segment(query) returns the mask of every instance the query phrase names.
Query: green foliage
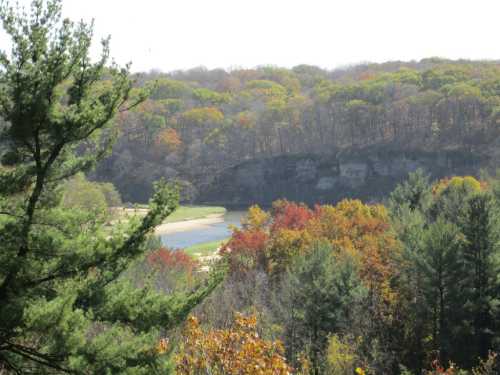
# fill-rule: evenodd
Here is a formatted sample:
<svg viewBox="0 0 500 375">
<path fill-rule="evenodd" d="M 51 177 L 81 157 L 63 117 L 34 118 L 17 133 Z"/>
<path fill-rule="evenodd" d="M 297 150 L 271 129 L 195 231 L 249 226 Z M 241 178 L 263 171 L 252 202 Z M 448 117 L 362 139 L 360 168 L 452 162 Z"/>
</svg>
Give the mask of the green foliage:
<svg viewBox="0 0 500 375">
<path fill-rule="evenodd" d="M 213 206 L 181 206 L 173 212 L 164 222 L 176 222 L 186 220 L 198 219 L 203 218 L 209 215 L 223 215 L 227 210 L 223 207 Z"/>
<path fill-rule="evenodd" d="M 289 355 L 293 359 L 303 350 L 308 350 L 313 366 L 318 369 L 322 367 L 322 354 L 326 347 L 329 333 L 341 332 L 348 328 L 351 322 L 353 311 L 366 296 L 367 292 L 357 275 L 355 267 L 349 259 L 340 259 L 333 257 L 331 246 L 319 245 L 311 250 L 307 257 L 301 256 L 296 257 L 295 262 L 290 268 L 280 286 L 281 294 L 281 308 L 285 310 L 282 317 L 291 321 L 287 328 L 285 343 L 288 343 Z"/>
<path fill-rule="evenodd" d="M 108 208 L 121 206 L 122 204 L 122 200 L 120 194 L 112 183 L 99 183 L 98 186 L 104 197 L 106 201 Z"/>
<path fill-rule="evenodd" d="M 462 276 L 463 287 L 462 296 L 465 300 L 465 309 L 466 319 L 472 323 L 469 331 L 464 333 L 465 339 L 472 348 L 460 355 L 468 366 L 475 361 L 474 355 L 467 354 L 471 351 L 484 358 L 490 349 L 494 346 L 498 339 L 492 328 L 497 325 L 500 302 L 497 292 L 500 285 L 497 276 L 500 271 L 500 260 L 499 256 L 500 248 L 500 216 L 492 195 L 488 191 L 471 196 L 465 203 L 466 210 L 463 216 L 459 218 L 459 224 L 466 240 L 463 258 L 466 270 Z"/>
<path fill-rule="evenodd" d="M 389 205 L 394 212 L 398 212 L 402 207 L 406 205 L 412 210 L 419 210 L 425 213 L 431 204 L 432 196 L 432 190 L 429 181 L 429 176 L 425 175 L 422 169 L 418 169 L 417 171 L 409 174 L 408 179 L 401 184 L 399 184 L 391 194 L 389 200 Z"/>
<path fill-rule="evenodd" d="M 17 373 L 38 373 L 149 374 L 153 371 L 167 371 L 169 359 L 155 350 L 156 342 L 162 330 L 171 328 L 180 323 L 193 307 L 201 301 L 219 281 L 220 275 L 215 275 L 194 291 L 175 295 L 166 295 L 146 286 L 137 288 L 122 275 L 146 251 L 146 241 L 151 231 L 177 208 L 178 193 L 175 187 L 157 182 L 147 215 L 141 221 L 135 220 L 127 226 L 104 230 L 102 219 L 88 212 L 106 207 L 106 199 L 116 201 L 117 195 L 109 185 L 101 186 L 86 182 L 80 173 L 89 169 L 107 154 L 116 134 L 111 120 L 119 113 L 143 101 L 144 93 L 139 93 L 131 100 L 131 82 L 128 71 L 108 64 L 108 42 L 104 40 L 102 58 L 93 64 L 89 56 L 92 27 L 82 23 L 75 25 L 67 20 L 61 20 L 61 0 L 41 1 L 33 1 L 30 15 L 19 14 L 4 1 L 0 7 L 0 17 L 13 45 L 10 55 L 3 53 L 0 57 L 0 117 L 4 120 L 2 153 L 4 164 L 0 166 L 0 241 L 2 245 L 0 262 L 0 369 Z"/>
<path fill-rule="evenodd" d="M 430 339 L 431 350 L 439 351 L 441 357 L 445 363 L 452 357 L 452 348 L 457 344 L 452 331 L 456 333 L 460 323 L 462 306 L 460 285 L 464 270 L 461 260 L 461 255 L 464 245 L 464 240 L 457 227 L 442 220 L 431 225 L 424 235 L 423 252 L 419 261 L 423 279 L 423 288 L 427 306 L 426 314 L 433 327 L 432 335 Z"/>
<path fill-rule="evenodd" d="M 439 181 L 431 188 L 427 181 L 414 177 L 398 187 L 390 197 L 394 225 L 405 247 L 406 266 L 401 281 L 404 290 L 408 320 L 405 324 L 412 327 L 405 346 L 412 349 L 407 355 L 412 359 L 411 367 L 418 372 L 430 362 L 429 353 L 433 353 L 443 364 L 451 360 L 466 368 L 472 368 L 477 362 L 477 358 L 486 358 L 489 350 L 497 348 L 498 283 L 496 276 L 499 271 L 499 227 L 498 201 L 495 194 L 496 180 L 490 176 L 487 184 L 472 177 L 455 177 Z M 418 203 L 421 196 L 425 196 L 425 205 Z"/>
<path fill-rule="evenodd" d="M 170 79 L 164 78 L 157 81 L 153 90 L 151 93 L 151 99 L 156 100 L 171 99 L 182 98 L 190 94 L 192 90 L 186 83 Z"/>
<path fill-rule="evenodd" d="M 433 217 L 442 216 L 453 222 L 458 223 L 458 220 L 466 214 L 467 206 L 463 204 L 472 196 L 481 191 L 482 187 L 479 181 L 472 177 L 468 176 L 464 177 L 454 177 L 450 179 L 446 179 L 439 182 L 435 185 L 433 189 L 435 196 L 436 196 L 430 209 L 430 215 Z"/>
<path fill-rule="evenodd" d="M 91 211 L 95 214 L 103 213 L 108 208 L 106 198 L 105 196 L 97 184 L 92 183 L 86 180 L 84 174 L 78 174 L 64 183 L 63 188 L 62 207 L 70 209 L 79 209 Z"/>
<path fill-rule="evenodd" d="M 220 105 L 229 102 L 230 98 L 228 94 L 221 94 L 211 90 L 204 88 L 200 88 L 193 91 L 193 97 L 197 100 L 203 105 Z"/>
<path fill-rule="evenodd" d="M 62 199 L 61 203 L 62 207 L 67 208 L 79 209 L 91 212 L 98 215 L 103 213 L 107 210 L 114 207 L 119 207 L 122 203 L 120 195 L 112 183 L 100 183 L 88 181 L 83 173 L 79 173 L 70 178 L 62 184 Z"/>
</svg>

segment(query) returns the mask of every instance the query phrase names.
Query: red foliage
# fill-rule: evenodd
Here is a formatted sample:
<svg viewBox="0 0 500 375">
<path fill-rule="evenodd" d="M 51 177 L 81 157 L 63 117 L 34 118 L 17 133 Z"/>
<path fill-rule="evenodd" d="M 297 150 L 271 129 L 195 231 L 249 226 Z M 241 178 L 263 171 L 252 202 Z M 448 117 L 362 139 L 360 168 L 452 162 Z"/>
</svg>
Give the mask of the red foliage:
<svg viewBox="0 0 500 375">
<path fill-rule="evenodd" d="M 282 200 L 283 201 L 278 201 L 273 204 L 273 223 L 271 227 L 271 232 L 273 233 L 280 229 L 301 230 L 305 228 L 307 223 L 314 217 L 314 213 L 307 206 Z"/>
<path fill-rule="evenodd" d="M 172 250 L 165 248 L 161 248 L 150 253 L 147 257 L 147 261 L 149 265 L 153 267 L 158 267 L 162 271 L 172 269 L 180 271 L 184 271 L 190 273 L 198 266 L 197 262 L 184 252 L 180 250 Z"/>
<path fill-rule="evenodd" d="M 456 374 L 453 364 L 450 364 L 450 368 L 446 369 L 442 366 L 438 360 L 434 360 L 431 364 L 432 370 L 428 372 L 427 371 L 427 375 L 452 375 Z"/>
<path fill-rule="evenodd" d="M 230 267 L 232 271 L 243 271 L 247 269 L 252 268 L 257 265 L 265 266 L 265 251 L 269 237 L 268 234 L 261 230 L 243 230 L 235 229 L 229 242 L 220 249 L 220 254 L 228 256 Z"/>
</svg>

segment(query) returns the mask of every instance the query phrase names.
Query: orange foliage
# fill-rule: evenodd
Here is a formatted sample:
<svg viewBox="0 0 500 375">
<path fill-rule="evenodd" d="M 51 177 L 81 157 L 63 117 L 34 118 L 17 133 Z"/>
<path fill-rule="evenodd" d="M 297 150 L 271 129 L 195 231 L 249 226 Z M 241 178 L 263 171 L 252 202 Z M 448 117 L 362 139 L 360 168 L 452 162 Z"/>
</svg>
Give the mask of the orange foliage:
<svg viewBox="0 0 500 375">
<path fill-rule="evenodd" d="M 434 360 L 431 365 L 432 369 L 431 371 L 426 372 L 426 375 L 454 375 L 457 373 L 455 368 L 453 364 L 450 364 L 450 367 L 446 369 L 440 364 L 438 360 Z"/>
<path fill-rule="evenodd" d="M 390 228 L 388 213 L 383 205 L 366 205 L 358 200 L 343 200 L 336 206 L 317 206 L 315 212 L 315 217 L 309 224 L 308 229 L 314 238 L 325 238 L 329 240 L 337 251 L 341 253 L 346 253 L 351 256 L 358 262 L 360 269 L 360 276 L 370 289 L 378 290 L 386 301 L 392 301 L 395 296 L 390 286 L 390 278 L 398 274 L 397 262 L 400 248 L 394 232 Z"/>
<path fill-rule="evenodd" d="M 167 352 L 169 348 L 169 339 L 167 338 L 161 338 L 158 343 L 156 349 L 157 353 L 162 354 L 167 353 Z"/>
<path fill-rule="evenodd" d="M 256 123 L 256 120 L 255 115 L 248 111 L 243 111 L 245 112 L 240 112 L 236 117 L 236 121 L 238 125 L 244 128 L 250 129 L 254 127 Z"/>
<path fill-rule="evenodd" d="M 273 223 L 271 227 L 271 233 L 285 228 L 288 229 L 299 230 L 304 229 L 308 221 L 313 218 L 314 214 L 307 206 L 286 201 L 287 200 L 278 200 L 273 205 Z"/>
<path fill-rule="evenodd" d="M 216 375 L 281 375 L 290 374 L 292 370 L 287 364 L 284 355 L 284 349 L 280 341 L 273 342 L 261 339 L 256 331 L 257 321 L 255 315 L 247 317 L 237 313 L 233 326 L 226 330 L 213 330 L 205 333 L 201 328 L 197 319 L 193 317 L 189 317 L 183 336 L 184 340 L 180 354 L 176 358 L 176 371 L 178 375 L 192 375 L 204 373 Z"/>
<path fill-rule="evenodd" d="M 182 141 L 177 131 L 171 128 L 167 128 L 160 131 L 156 137 L 155 142 L 155 151 L 162 153 L 168 153 L 177 151 L 182 145 Z"/>
</svg>

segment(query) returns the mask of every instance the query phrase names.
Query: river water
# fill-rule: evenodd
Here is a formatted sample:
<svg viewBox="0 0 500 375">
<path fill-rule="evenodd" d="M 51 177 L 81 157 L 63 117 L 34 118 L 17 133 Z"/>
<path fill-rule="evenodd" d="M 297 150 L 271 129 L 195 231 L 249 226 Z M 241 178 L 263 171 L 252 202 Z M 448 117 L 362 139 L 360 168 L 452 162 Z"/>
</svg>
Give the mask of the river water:
<svg viewBox="0 0 500 375">
<path fill-rule="evenodd" d="M 224 216 L 224 221 L 220 223 L 210 224 L 203 227 L 185 231 L 167 234 L 160 236 L 163 245 L 169 248 L 176 249 L 180 249 L 203 243 L 222 240 L 223 240 L 231 236 L 231 231 L 230 226 L 242 227 L 240 222 L 242 217 L 245 213 L 245 211 L 228 211 Z"/>
</svg>

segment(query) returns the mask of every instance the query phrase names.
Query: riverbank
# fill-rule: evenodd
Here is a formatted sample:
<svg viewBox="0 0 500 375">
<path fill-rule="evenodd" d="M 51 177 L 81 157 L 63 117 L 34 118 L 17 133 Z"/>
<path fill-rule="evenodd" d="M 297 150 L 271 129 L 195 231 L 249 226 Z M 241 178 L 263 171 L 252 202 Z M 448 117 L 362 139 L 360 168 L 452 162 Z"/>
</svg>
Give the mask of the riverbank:
<svg viewBox="0 0 500 375">
<path fill-rule="evenodd" d="M 224 222 L 224 213 L 216 213 L 214 214 L 209 214 L 202 218 L 194 219 L 190 219 L 173 222 L 165 222 L 155 228 L 155 234 L 159 235 L 163 235 L 176 233 L 208 228 L 210 225 L 222 223 Z"/>
<path fill-rule="evenodd" d="M 216 253 L 218 248 L 226 242 L 233 235 L 233 228 L 239 228 L 241 225 L 241 220 L 245 213 L 244 211 L 229 211 L 223 215 L 211 215 L 202 219 L 192 220 L 174 223 L 169 223 L 159 226 L 156 230 L 156 235 L 160 238 L 163 245 L 168 248 L 173 249 L 181 249 L 187 254 L 201 261 L 206 257 L 211 257 Z"/>
</svg>

